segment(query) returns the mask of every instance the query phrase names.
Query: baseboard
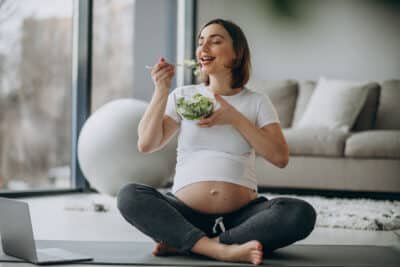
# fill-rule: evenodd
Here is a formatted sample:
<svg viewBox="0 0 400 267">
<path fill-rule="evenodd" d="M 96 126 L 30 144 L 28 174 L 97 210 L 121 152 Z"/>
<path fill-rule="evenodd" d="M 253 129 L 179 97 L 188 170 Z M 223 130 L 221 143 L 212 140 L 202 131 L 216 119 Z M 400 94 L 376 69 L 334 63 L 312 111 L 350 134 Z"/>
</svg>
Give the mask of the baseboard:
<svg viewBox="0 0 400 267">
<path fill-rule="evenodd" d="M 282 194 L 311 195 L 323 196 L 330 198 L 365 198 L 381 200 L 400 200 L 400 193 L 388 192 L 374 192 L 354 191 L 334 190 L 312 189 L 285 188 L 260 186 L 258 191 L 261 193 L 266 192 Z"/>
</svg>

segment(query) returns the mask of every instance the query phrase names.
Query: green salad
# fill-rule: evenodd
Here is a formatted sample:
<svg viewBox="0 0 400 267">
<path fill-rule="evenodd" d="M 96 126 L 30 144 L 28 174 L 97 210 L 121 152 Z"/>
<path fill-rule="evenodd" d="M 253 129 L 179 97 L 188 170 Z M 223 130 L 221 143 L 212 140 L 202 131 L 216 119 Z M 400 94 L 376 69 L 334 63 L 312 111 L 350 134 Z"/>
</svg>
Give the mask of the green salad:
<svg viewBox="0 0 400 267">
<path fill-rule="evenodd" d="M 200 119 L 208 116 L 212 113 L 214 106 L 213 100 L 199 93 L 195 93 L 190 99 L 185 100 L 184 96 L 179 98 L 176 101 L 177 112 L 183 117 L 189 120 L 195 120 Z"/>
</svg>

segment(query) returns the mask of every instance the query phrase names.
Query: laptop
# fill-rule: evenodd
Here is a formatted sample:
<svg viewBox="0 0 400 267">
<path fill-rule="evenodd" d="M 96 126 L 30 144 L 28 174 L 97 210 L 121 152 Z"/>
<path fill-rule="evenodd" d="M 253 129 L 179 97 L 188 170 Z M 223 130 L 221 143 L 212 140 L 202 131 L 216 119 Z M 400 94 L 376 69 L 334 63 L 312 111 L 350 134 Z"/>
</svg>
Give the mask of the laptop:
<svg viewBox="0 0 400 267">
<path fill-rule="evenodd" d="M 22 201 L 9 199 L 0 197 L 0 233 L 2 241 L 2 245 L 4 253 L 11 256 L 25 260 L 32 263 L 41 265 L 47 264 L 66 263 L 92 260 L 92 258 L 84 255 L 58 248 L 53 248 L 37 249 L 35 243 L 28 204 Z"/>
</svg>

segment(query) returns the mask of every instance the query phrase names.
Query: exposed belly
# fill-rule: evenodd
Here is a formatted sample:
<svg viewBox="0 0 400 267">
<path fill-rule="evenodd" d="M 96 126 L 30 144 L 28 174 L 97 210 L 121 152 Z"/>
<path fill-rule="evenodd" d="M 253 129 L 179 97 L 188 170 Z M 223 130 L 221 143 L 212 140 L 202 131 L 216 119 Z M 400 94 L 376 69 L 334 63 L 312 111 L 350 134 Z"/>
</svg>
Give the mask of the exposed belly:
<svg viewBox="0 0 400 267">
<path fill-rule="evenodd" d="M 214 181 L 208 181 L 204 182 L 197 182 L 184 187 L 176 192 L 175 195 L 188 206 L 198 211 L 209 214 L 224 213 L 228 213 L 236 210 L 242 207 L 257 197 L 257 192 L 249 188 L 235 184 L 226 182 Z"/>
</svg>

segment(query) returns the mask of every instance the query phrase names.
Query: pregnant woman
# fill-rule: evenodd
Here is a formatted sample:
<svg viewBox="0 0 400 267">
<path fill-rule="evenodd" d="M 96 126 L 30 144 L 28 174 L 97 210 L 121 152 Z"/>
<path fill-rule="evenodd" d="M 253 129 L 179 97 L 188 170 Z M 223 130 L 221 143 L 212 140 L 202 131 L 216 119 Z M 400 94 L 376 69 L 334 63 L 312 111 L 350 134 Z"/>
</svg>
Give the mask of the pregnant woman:
<svg viewBox="0 0 400 267">
<path fill-rule="evenodd" d="M 279 168 L 284 168 L 288 163 L 288 148 L 275 110 L 267 96 L 250 90 L 244 87 L 250 76 L 250 54 L 247 41 L 241 29 L 232 22 L 216 18 L 204 25 L 199 33 L 196 54 L 203 83 L 177 88 L 169 93 L 171 82 L 175 72 L 174 67 L 162 58 L 152 69 L 151 73 L 155 88 L 151 101 L 139 124 L 138 150 L 144 153 L 151 153 L 161 149 L 178 133 L 177 163 L 172 192 L 164 194 L 151 187 L 140 184 L 129 184 L 122 188 L 118 195 L 118 207 L 122 215 L 127 221 L 156 242 L 153 254 L 159 256 L 179 253 L 203 255 L 217 260 L 235 262 L 248 262 L 257 265 L 272 251 L 291 244 L 308 236 L 314 228 L 317 213 L 310 204 L 302 200 L 284 197 L 271 199 L 258 195 L 255 173 L 255 159 L 256 153 Z M 210 116 L 197 120 L 188 120 L 177 113 L 175 103 L 176 99 L 188 92 L 197 93 L 214 98 L 219 105 Z"/>
</svg>

